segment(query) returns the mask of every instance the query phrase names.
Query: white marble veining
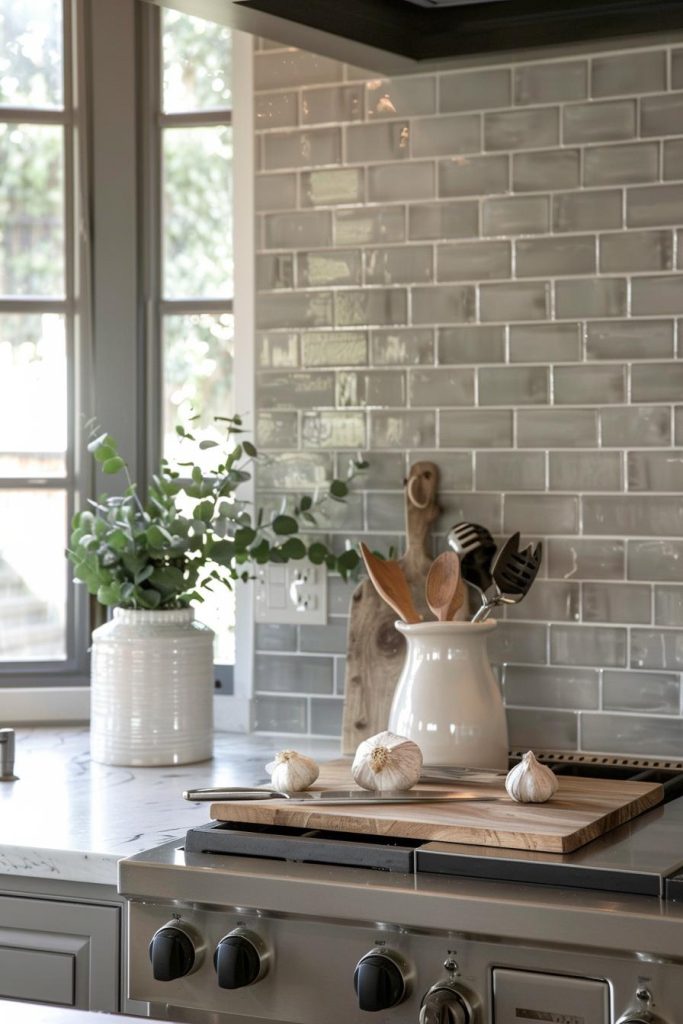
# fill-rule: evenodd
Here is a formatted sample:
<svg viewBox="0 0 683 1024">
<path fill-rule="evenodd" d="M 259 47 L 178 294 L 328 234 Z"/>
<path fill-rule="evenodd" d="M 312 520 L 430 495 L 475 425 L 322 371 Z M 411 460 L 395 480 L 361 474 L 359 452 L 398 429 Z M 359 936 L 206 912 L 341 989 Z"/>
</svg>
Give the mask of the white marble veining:
<svg viewBox="0 0 683 1024">
<path fill-rule="evenodd" d="M 68 1008 L 52 1007 L 43 1005 L 0 1000 L 0 1019 L 17 1024 L 104 1024 L 108 1016 L 114 1024 L 140 1024 L 141 1018 L 108 1014 L 83 1012 Z M 154 1024 L 153 1020 L 147 1019 L 147 1024 Z"/>
<path fill-rule="evenodd" d="M 263 767 L 277 750 L 294 745 L 290 736 L 287 741 L 272 737 L 216 733 L 213 760 L 177 767 L 151 768 L 110 767 L 91 761 L 87 727 L 39 727 L 17 730 L 15 771 L 18 781 L 0 783 L 0 889 L 3 874 L 116 885 L 116 861 L 183 835 L 188 827 L 208 821 L 208 804 L 188 803 L 181 797 L 184 789 L 224 785 L 252 784 L 268 781 Z M 337 742 L 303 738 L 295 742 L 298 749 L 322 760 L 338 755 Z"/>
</svg>

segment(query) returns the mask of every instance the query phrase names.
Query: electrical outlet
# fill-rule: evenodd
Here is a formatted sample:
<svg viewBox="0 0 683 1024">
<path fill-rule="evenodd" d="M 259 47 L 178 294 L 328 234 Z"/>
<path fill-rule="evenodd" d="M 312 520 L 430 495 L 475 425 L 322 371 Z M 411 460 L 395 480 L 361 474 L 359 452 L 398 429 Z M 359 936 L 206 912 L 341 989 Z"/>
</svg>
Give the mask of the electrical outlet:
<svg viewBox="0 0 683 1024">
<path fill-rule="evenodd" d="M 257 568 L 255 584 L 255 621 L 260 623 L 281 624 L 325 624 L 327 620 L 327 568 L 323 565 L 315 565 L 304 558 L 284 564 L 268 564 Z"/>
</svg>

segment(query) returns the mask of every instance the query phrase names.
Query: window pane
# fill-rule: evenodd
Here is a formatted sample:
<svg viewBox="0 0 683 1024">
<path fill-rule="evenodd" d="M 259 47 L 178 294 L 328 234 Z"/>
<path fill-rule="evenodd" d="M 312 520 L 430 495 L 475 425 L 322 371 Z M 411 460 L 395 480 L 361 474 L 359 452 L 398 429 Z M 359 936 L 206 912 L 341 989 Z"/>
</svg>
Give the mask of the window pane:
<svg viewBox="0 0 683 1024">
<path fill-rule="evenodd" d="M 231 107 L 231 36 L 229 28 L 167 9 L 163 13 L 163 57 L 164 67 L 163 104 L 165 112 L 178 112 Z"/>
<path fill-rule="evenodd" d="M 0 124 L 0 295 L 39 295 L 62 296 L 64 292 L 64 230 L 63 129 L 59 126 Z"/>
<path fill-rule="evenodd" d="M 213 592 L 205 593 L 204 603 L 195 603 L 196 619 L 213 629 L 216 635 L 214 643 L 214 659 L 217 664 L 234 664 L 235 658 L 235 636 L 234 632 L 235 614 L 235 593 L 217 585 Z M 238 582 L 233 586 L 238 587 L 244 585 Z"/>
<path fill-rule="evenodd" d="M 0 314 L 0 454 L 0 476 L 63 476 L 66 471 L 67 425 L 67 380 L 64 318 L 56 314 Z"/>
<path fill-rule="evenodd" d="M 2 0 L 0 7 L 0 104 L 11 106 L 53 107 L 63 105 L 62 12 L 62 0 Z"/>
<path fill-rule="evenodd" d="M 232 231 L 232 132 L 227 126 L 165 129 L 163 142 L 164 168 L 164 293 L 167 298 L 194 297 L 231 297 L 233 292 Z"/>
<path fill-rule="evenodd" d="M 60 660 L 66 657 L 65 629 L 67 568 L 64 552 L 66 541 L 66 497 L 63 491 L 0 490 L 0 636 L 0 660 Z"/>
</svg>

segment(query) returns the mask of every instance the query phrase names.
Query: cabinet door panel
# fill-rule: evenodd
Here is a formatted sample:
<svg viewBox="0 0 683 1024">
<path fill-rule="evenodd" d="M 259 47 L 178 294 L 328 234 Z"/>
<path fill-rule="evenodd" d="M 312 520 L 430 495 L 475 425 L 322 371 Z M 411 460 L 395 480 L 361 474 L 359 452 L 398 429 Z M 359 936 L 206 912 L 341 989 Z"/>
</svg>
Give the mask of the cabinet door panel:
<svg viewBox="0 0 683 1024">
<path fill-rule="evenodd" d="M 38 950 L 0 946 L 0 997 L 50 1003 L 66 1006 L 74 1006 L 74 987 L 75 957 L 65 953 L 44 952 Z"/>
</svg>

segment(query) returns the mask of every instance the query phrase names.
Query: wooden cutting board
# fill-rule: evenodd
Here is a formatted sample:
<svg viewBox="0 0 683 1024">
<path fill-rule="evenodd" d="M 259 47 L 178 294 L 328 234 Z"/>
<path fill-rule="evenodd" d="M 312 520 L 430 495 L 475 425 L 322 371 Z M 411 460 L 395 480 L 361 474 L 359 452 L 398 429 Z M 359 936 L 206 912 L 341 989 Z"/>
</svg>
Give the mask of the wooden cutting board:
<svg viewBox="0 0 683 1024">
<path fill-rule="evenodd" d="M 535 805 L 514 803 L 506 794 L 503 783 L 452 786 L 459 791 L 473 795 L 502 797 L 501 803 L 422 804 L 349 807 L 290 805 L 285 801 L 250 801 L 218 802 L 211 805 L 211 819 L 360 833 L 555 853 L 568 853 L 661 802 L 664 788 L 658 784 L 559 776 L 559 789 L 550 802 Z M 353 789 L 349 760 L 323 765 L 316 789 Z M 433 785 L 419 788 L 444 789 Z"/>
</svg>

